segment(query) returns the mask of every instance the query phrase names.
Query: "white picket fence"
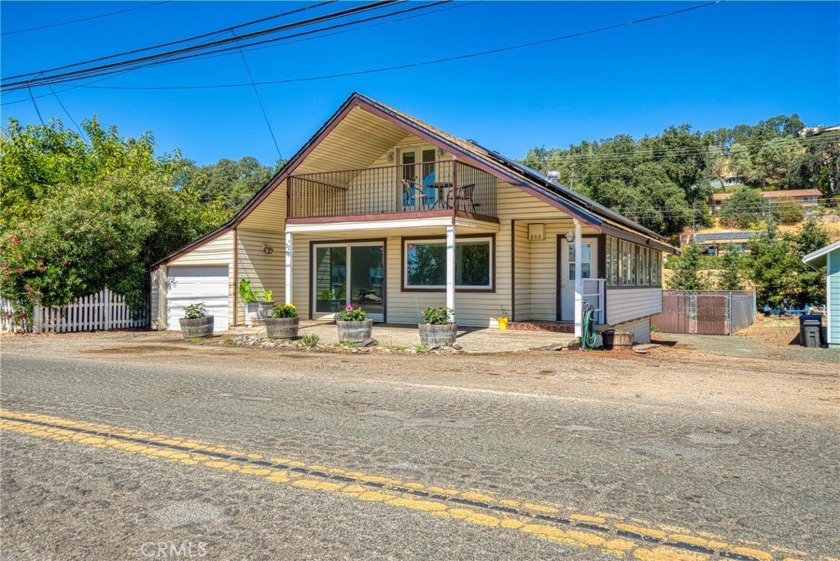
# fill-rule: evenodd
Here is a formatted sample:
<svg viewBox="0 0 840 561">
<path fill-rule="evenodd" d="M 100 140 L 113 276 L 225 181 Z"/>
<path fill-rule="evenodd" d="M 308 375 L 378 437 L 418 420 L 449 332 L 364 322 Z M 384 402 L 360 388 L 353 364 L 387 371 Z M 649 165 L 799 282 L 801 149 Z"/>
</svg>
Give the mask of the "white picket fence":
<svg viewBox="0 0 840 561">
<path fill-rule="evenodd" d="M 14 311 L 13 307 L 8 300 L 0 298 L 0 332 L 8 332 L 12 331 L 12 315 Z"/>
<path fill-rule="evenodd" d="M 32 333 L 57 333 L 146 327 L 148 321 L 145 310 L 140 318 L 134 319 L 129 308 L 125 302 L 125 297 L 106 288 L 98 293 L 82 297 L 67 305 L 53 308 L 44 308 L 37 305 L 33 308 Z M 3 331 L 9 331 L 11 327 L 6 309 L 11 307 L 7 301 L 2 301 Z"/>
</svg>

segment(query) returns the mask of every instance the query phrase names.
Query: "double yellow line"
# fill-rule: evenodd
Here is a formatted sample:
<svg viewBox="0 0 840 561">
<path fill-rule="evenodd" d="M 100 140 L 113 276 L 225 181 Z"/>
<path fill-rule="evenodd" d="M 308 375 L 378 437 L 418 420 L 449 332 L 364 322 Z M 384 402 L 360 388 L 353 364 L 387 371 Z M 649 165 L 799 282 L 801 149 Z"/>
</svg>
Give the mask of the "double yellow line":
<svg viewBox="0 0 840 561">
<path fill-rule="evenodd" d="M 711 535 L 694 535 L 679 529 L 654 527 L 626 521 L 611 515 L 588 515 L 554 505 L 495 497 L 486 493 L 438 487 L 312 464 L 289 458 L 269 457 L 186 439 L 169 437 L 147 432 L 38 414 L 0 409 L 0 429 L 36 437 L 126 452 L 175 462 L 185 465 L 229 471 L 303 489 L 385 504 L 393 507 L 425 512 L 430 515 L 462 521 L 469 524 L 524 533 L 569 546 L 595 549 L 617 556 L 631 556 L 642 561 L 701 561 L 715 557 L 747 561 L 796 560 L 783 550 L 774 555 L 751 544 L 735 545 Z"/>
</svg>

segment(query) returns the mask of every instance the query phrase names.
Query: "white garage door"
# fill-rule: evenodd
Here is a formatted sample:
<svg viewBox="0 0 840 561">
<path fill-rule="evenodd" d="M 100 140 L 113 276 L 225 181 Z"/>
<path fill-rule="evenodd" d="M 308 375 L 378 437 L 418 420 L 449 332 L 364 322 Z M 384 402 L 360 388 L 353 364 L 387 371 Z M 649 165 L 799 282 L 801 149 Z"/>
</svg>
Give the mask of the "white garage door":
<svg viewBox="0 0 840 561">
<path fill-rule="evenodd" d="M 228 329 L 229 319 L 228 266 L 174 266 L 168 268 L 167 309 L 168 330 L 180 330 L 180 324 L 178 320 L 184 316 L 183 308 L 190 304 L 201 302 L 205 304 L 208 314 L 214 316 L 214 331 L 224 331 Z"/>
</svg>

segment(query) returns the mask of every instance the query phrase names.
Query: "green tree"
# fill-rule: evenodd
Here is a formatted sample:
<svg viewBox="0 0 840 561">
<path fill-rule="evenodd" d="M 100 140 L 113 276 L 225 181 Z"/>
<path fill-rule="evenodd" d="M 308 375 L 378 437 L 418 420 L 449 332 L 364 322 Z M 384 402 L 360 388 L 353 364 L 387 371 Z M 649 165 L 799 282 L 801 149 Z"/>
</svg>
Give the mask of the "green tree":
<svg viewBox="0 0 840 561">
<path fill-rule="evenodd" d="M 800 223 L 805 217 L 805 209 L 797 202 L 793 199 L 789 198 L 778 198 L 771 201 L 770 207 L 772 214 L 779 223 L 788 225 Z"/>
<path fill-rule="evenodd" d="M 674 274 L 668 279 L 667 284 L 669 289 L 680 290 L 704 290 L 708 288 L 707 280 L 700 274 L 701 266 L 701 257 L 703 253 L 702 248 L 692 241 L 692 242 L 682 248 L 680 255 L 669 258 L 668 264 Z"/>
<path fill-rule="evenodd" d="M 747 228 L 757 223 L 762 219 L 766 205 L 765 200 L 757 190 L 746 188 L 737 188 L 730 197 L 724 200 L 721 206 L 720 217 L 722 223 L 730 227 Z"/>
<path fill-rule="evenodd" d="M 229 214 L 219 203 L 203 204 L 193 189 L 177 187 L 176 178 L 183 162 L 178 154 L 155 155 L 154 137 L 148 133 L 138 138 L 122 138 L 115 127 L 103 128 L 95 118 L 82 124 L 91 141 L 86 141 L 56 120 L 47 125 L 22 127 L 11 119 L 0 141 L 0 181 L 2 185 L 2 235 L 0 239 L 0 293 L 21 309 L 29 312 L 36 301 L 46 306 L 62 305 L 74 299 L 107 287 L 126 295 L 129 306 L 138 311 L 149 294 L 149 266 L 168 253 L 218 226 Z"/>
<path fill-rule="evenodd" d="M 801 262 L 801 257 L 817 250 L 829 244 L 830 240 L 828 234 L 814 219 L 810 218 L 805 223 L 802 229 L 795 238 L 796 250 L 801 270 L 798 280 L 798 301 L 803 304 L 818 305 L 824 304 L 826 299 L 825 272 L 825 267 L 815 269 Z"/>
<path fill-rule="evenodd" d="M 278 162 L 275 168 L 263 165 L 254 157 L 247 156 L 237 160 L 221 159 L 216 163 L 203 166 L 197 166 L 192 162 L 187 162 L 179 178 L 179 183 L 185 188 L 194 190 L 202 203 L 209 203 L 215 201 L 219 201 L 232 212 L 239 210 L 254 194 L 266 184 L 283 162 Z"/>
<path fill-rule="evenodd" d="M 743 290 L 743 285 L 741 279 L 741 273 L 742 265 L 740 252 L 733 246 L 731 245 L 725 248 L 725 251 L 720 258 L 720 265 L 721 273 L 718 279 L 717 286 L 718 290 Z"/>
<path fill-rule="evenodd" d="M 771 218 L 768 222 L 768 229 L 750 240 L 748 248 L 750 252 L 748 266 L 748 273 L 757 293 L 757 300 L 760 305 L 768 304 L 773 307 L 778 307 L 784 302 L 794 303 L 798 300 L 799 290 L 799 275 L 802 270 L 800 261 L 790 237 L 779 233 L 775 220 Z"/>
</svg>

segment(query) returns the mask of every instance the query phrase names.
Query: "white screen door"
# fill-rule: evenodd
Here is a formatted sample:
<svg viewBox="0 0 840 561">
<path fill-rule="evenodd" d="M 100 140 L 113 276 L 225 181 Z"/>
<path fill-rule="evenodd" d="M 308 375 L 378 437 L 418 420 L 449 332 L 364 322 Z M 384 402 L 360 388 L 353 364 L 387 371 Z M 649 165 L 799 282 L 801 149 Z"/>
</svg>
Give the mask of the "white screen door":
<svg viewBox="0 0 840 561">
<path fill-rule="evenodd" d="M 574 242 L 570 243 L 562 236 L 558 236 L 561 246 L 558 276 L 559 284 L 558 296 L 560 301 L 558 307 L 560 312 L 558 320 L 569 321 L 574 320 L 574 301 L 575 297 L 574 288 L 575 267 Z M 598 278 L 597 263 L 597 238 L 590 238 L 584 237 L 581 242 L 582 252 L 581 257 L 582 279 Z"/>
</svg>

